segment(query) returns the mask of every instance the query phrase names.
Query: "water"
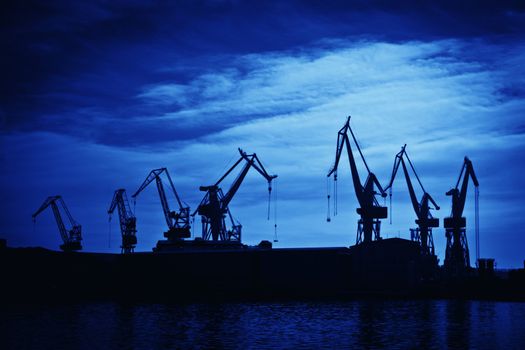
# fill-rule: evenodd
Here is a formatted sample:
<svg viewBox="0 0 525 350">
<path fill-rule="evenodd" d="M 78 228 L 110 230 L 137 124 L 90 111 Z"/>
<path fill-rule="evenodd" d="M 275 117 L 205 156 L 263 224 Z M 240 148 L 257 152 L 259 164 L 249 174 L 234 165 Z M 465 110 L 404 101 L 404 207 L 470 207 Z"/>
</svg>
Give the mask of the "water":
<svg viewBox="0 0 525 350">
<path fill-rule="evenodd" d="M 54 306 L 1 306 L 1 332 L 0 349 L 103 349 L 108 348 L 131 349 L 199 348 L 257 349 L 264 348 L 302 348 L 435 349 L 455 348 L 492 349 L 498 348 L 525 349 L 525 303 L 461 301 L 393 301 L 362 300 L 334 303 L 317 302 L 192 304 L 181 305 L 97 303 Z"/>
</svg>

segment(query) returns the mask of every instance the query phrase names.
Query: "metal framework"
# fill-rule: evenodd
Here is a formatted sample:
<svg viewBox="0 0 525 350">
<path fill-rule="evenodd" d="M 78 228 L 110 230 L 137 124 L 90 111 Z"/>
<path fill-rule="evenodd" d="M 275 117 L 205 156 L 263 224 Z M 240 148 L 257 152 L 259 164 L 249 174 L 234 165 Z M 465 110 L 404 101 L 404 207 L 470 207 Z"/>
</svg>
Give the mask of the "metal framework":
<svg viewBox="0 0 525 350">
<path fill-rule="evenodd" d="M 111 221 L 111 217 L 115 209 L 118 208 L 118 212 L 122 239 L 121 249 L 121 253 L 125 254 L 134 252 L 134 249 L 137 243 L 136 231 L 136 218 L 133 213 L 129 204 L 125 189 L 119 189 L 114 192 L 114 195 L 108 211 L 110 221 Z"/>
<path fill-rule="evenodd" d="M 479 226 L 478 228 L 479 208 L 478 202 L 479 194 L 478 190 L 479 184 L 471 162 L 466 156 L 457 182 L 455 188 L 450 190 L 445 194 L 452 197 L 452 208 L 450 217 L 444 218 L 444 225 L 446 232 L 447 244 L 444 265 L 447 270 L 453 274 L 457 274 L 461 273 L 470 267 L 470 259 L 466 233 L 466 219 L 463 214 L 468 186 L 469 178 L 471 178 L 475 187 L 475 207 L 476 245 L 477 255 L 479 255 Z M 461 190 L 458 188 L 462 178 Z"/>
<path fill-rule="evenodd" d="M 392 187 L 398 170 L 400 165 L 402 166 L 406 181 L 412 206 L 417 217 L 415 221 L 418 227 L 410 230 L 412 240 L 419 243 L 424 254 L 435 255 L 435 252 L 432 233 L 432 228 L 439 227 L 439 218 L 433 218 L 430 212 L 431 209 L 439 210 L 440 208 L 431 196 L 425 190 L 413 165 L 406 151 L 406 143 L 395 157 L 393 169 L 390 182 L 384 191 L 389 190 L 390 198 L 392 197 Z M 419 184 L 423 193 L 421 200 L 418 202 L 408 169 L 405 163 L 404 158 L 408 161 L 409 165 Z M 429 201 L 434 206 L 430 207 Z"/>
<path fill-rule="evenodd" d="M 178 240 L 191 237 L 190 224 L 189 215 L 190 217 L 190 208 L 186 203 L 182 201 L 177 192 L 170 176 L 166 168 L 159 168 L 151 171 L 137 191 L 131 197 L 135 199 L 149 184 L 155 180 L 157 187 L 164 215 L 168 228 L 164 235 L 169 240 Z M 168 184 L 176 199 L 179 210 L 174 212 L 170 209 L 161 176 L 164 172 L 168 180 Z"/>
<path fill-rule="evenodd" d="M 214 185 L 208 186 L 201 186 L 200 190 L 206 192 L 196 211 L 191 215 L 194 216 L 197 214 L 201 215 L 202 229 L 202 236 L 203 240 L 221 241 L 234 241 L 241 242 L 241 235 L 242 225 L 236 224 L 232 216 L 229 208 L 229 204 L 240 187 L 249 170 L 253 167 L 259 173 L 268 181 L 268 187 L 269 195 L 271 195 L 271 183 L 278 175 L 269 175 L 255 153 L 253 154 L 247 154 L 239 148 L 240 157 L 236 162 Z M 244 166 L 233 182 L 228 192 L 225 195 L 219 185 L 242 161 L 246 162 Z M 226 217 L 228 217 L 231 224 L 231 229 L 227 229 L 226 222 Z"/>
<path fill-rule="evenodd" d="M 51 206 L 63 243 L 59 248 L 64 251 L 76 251 L 82 249 L 81 240 L 82 240 L 81 229 L 81 225 L 74 220 L 60 194 L 55 196 L 51 196 L 46 199 L 37 211 L 32 214 L 33 221 L 36 221 L 36 217 L 49 206 Z M 62 208 L 62 212 L 65 213 L 71 227 L 70 231 L 67 229 L 60 213 L 60 208 Z"/>
<path fill-rule="evenodd" d="M 374 190 L 374 184 L 383 198 L 387 195 L 382 188 L 374 173 L 370 171 L 353 132 L 350 126 L 350 121 L 351 117 L 349 116 L 344 126 L 340 129 L 338 133 L 335 162 L 328 173 L 327 178 L 334 174 L 334 181 L 337 181 L 337 171 L 341 155 L 345 146 L 348 154 L 354 189 L 360 206 L 356 211 L 360 216 L 357 229 L 356 244 L 364 242 L 371 242 L 373 237 L 376 240 L 381 239 L 380 232 L 380 219 L 387 218 L 387 207 L 380 206 L 375 196 L 379 193 Z M 350 133 L 368 173 L 365 183 L 362 186 L 356 163 L 353 154 L 349 137 L 348 132 Z"/>
</svg>

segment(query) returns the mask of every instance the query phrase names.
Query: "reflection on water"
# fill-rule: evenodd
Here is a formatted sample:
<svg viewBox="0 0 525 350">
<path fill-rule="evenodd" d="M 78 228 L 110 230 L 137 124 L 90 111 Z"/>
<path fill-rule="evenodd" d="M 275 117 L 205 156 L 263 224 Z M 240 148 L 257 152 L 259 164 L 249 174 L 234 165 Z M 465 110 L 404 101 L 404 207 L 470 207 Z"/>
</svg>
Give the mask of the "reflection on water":
<svg viewBox="0 0 525 350">
<path fill-rule="evenodd" d="M 160 349 L 167 348 L 320 348 L 418 348 L 422 349 L 467 348 L 485 349 L 504 348 L 525 348 L 525 303 L 457 301 L 393 301 L 362 300 L 356 301 L 329 303 L 317 302 L 193 304 L 182 305 L 97 303 L 53 306 L 2 306 L 0 319 L 1 331 L 0 349 L 25 349 L 30 348 L 47 349 L 70 348 L 101 349 L 106 348 Z"/>
<path fill-rule="evenodd" d="M 448 348 L 456 346 L 465 349 L 469 349 L 469 340 L 471 336 L 470 330 L 471 314 L 471 303 L 460 301 L 451 301 L 447 303 L 446 312 L 446 334 L 447 344 Z"/>
</svg>

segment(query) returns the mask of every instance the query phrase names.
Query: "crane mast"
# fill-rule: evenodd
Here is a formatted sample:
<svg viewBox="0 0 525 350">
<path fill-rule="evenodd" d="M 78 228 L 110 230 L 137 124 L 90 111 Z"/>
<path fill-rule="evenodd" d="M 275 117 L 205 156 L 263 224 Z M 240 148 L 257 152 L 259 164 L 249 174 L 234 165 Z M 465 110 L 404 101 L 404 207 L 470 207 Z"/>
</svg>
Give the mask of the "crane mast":
<svg viewBox="0 0 525 350">
<path fill-rule="evenodd" d="M 466 234 L 466 219 L 463 215 L 469 180 L 470 177 L 475 187 L 476 194 L 475 198 L 476 202 L 476 244 L 479 239 L 478 216 L 478 207 L 479 183 L 474 171 L 472 163 L 466 156 L 457 182 L 455 187 L 445 194 L 452 197 L 452 208 L 450 217 L 444 218 L 444 225 L 446 232 L 447 244 L 444 264 L 445 268 L 453 274 L 460 274 L 470 267 L 470 260 L 469 251 Z M 461 188 L 458 187 L 462 179 Z M 476 246 L 478 255 L 479 248 Z"/>
<path fill-rule="evenodd" d="M 193 216 L 197 214 L 201 215 L 202 229 L 202 236 L 203 240 L 221 241 L 234 241 L 241 242 L 241 233 L 242 225 L 235 224 L 229 208 L 229 204 L 240 187 L 249 170 L 253 167 L 259 173 L 268 181 L 268 190 L 271 195 L 271 182 L 278 175 L 269 175 L 255 153 L 248 155 L 239 148 L 240 157 L 230 169 L 214 184 L 210 186 L 201 186 L 200 190 L 206 193 L 203 199 L 200 203 L 197 209 L 192 215 Z M 225 195 L 219 185 L 242 161 L 246 162 L 229 189 Z M 231 229 L 228 230 L 226 226 L 226 218 L 228 218 L 231 224 Z"/>
<path fill-rule="evenodd" d="M 433 218 L 430 212 L 431 209 L 439 210 L 439 207 L 431 196 L 425 190 L 413 165 L 406 151 L 406 143 L 395 157 L 394 165 L 389 185 L 384 189 L 389 191 L 392 196 L 392 187 L 400 165 L 402 166 L 403 171 L 407 185 L 412 206 L 417 217 L 415 221 L 418 227 L 414 229 L 410 229 L 412 240 L 419 242 L 422 250 L 423 254 L 435 255 L 435 252 L 432 233 L 432 228 L 439 227 L 439 218 Z M 412 182 L 404 158 L 406 158 L 412 171 L 416 178 L 423 192 L 422 199 L 418 202 Z"/>
<path fill-rule="evenodd" d="M 337 171 L 341 155 L 345 146 L 347 150 L 355 193 L 360 207 L 356 211 L 360 216 L 357 231 L 356 244 L 364 242 L 371 242 L 373 237 L 377 240 L 381 239 L 380 232 L 380 219 L 387 218 L 387 208 L 379 205 L 375 196 L 379 193 L 374 190 L 374 184 L 377 188 L 382 197 L 386 197 L 386 193 L 382 188 L 374 173 L 370 171 L 353 132 L 350 126 L 350 121 L 351 117 L 349 116 L 344 126 L 339 130 L 337 141 L 336 156 L 334 164 L 328 173 L 327 178 L 334 174 L 334 181 L 337 181 Z M 362 185 L 356 163 L 353 154 L 349 137 L 348 132 L 350 133 L 368 173 L 365 183 Z"/>
<path fill-rule="evenodd" d="M 121 253 L 125 254 L 134 252 L 134 249 L 137 243 L 136 232 L 136 218 L 131 210 L 125 189 L 117 189 L 114 193 L 114 195 L 108 211 L 111 221 L 111 215 L 113 214 L 114 210 L 118 208 L 118 212 L 122 239 L 121 249 Z"/>
<path fill-rule="evenodd" d="M 189 215 L 190 209 L 188 205 L 182 201 L 177 192 L 170 176 L 166 168 L 159 168 L 151 171 L 137 191 L 132 196 L 134 199 L 151 183 L 155 180 L 164 215 L 168 229 L 163 235 L 170 240 L 179 240 L 184 238 L 188 238 L 191 236 Z M 169 187 L 176 198 L 179 210 L 177 211 L 172 211 L 169 206 L 168 201 L 161 176 L 164 172 L 168 180 Z"/>
<path fill-rule="evenodd" d="M 63 243 L 60 247 L 61 250 L 66 251 L 76 251 L 82 249 L 81 242 L 82 238 L 81 231 L 81 225 L 74 220 L 60 194 L 55 196 L 51 196 L 46 199 L 37 211 L 32 214 L 33 221 L 35 221 L 37 216 L 48 207 L 52 209 Z M 63 214 L 64 212 L 72 229 L 67 229 L 61 215 L 60 208 L 62 208 Z"/>
</svg>

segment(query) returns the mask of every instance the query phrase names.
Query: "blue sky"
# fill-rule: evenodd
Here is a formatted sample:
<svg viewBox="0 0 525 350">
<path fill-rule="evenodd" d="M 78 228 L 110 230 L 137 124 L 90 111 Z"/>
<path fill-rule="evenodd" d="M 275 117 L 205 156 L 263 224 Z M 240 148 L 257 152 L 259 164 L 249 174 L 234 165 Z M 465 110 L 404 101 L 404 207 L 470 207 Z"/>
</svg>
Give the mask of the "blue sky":
<svg viewBox="0 0 525 350">
<path fill-rule="evenodd" d="M 291 1 L 286 3 L 237 1 L 121 2 L 51 2 L 44 4 L 28 2 L 3 8 L 1 37 L 7 53 L 0 59 L 5 70 L 1 84 L 0 125 L 0 190 L 4 207 L 0 215 L 0 233 L 12 246 L 42 246 L 56 250 L 60 239 L 50 212 L 42 214 L 34 226 L 30 215 L 48 195 L 62 194 L 75 218 L 83 225 L 84 246 L 87 251 L 119 251 L 118 224 L 112 223 L 109 248 L 107 210 L 114 190 L 123 186 L 131 195 L 152 168 L 168 167 L 181 197 L 194 209 L 202 197 L 197 186 L 212 184 L 237 158 L 237 147 L 257 153 L 269 172 L 279 174 L 276 185 L 279 247 L 318 246 L 341 246 L 354 244 L 357 218 L 355 197 L 346 159 L 340 165 L 339 216 L 326 223 L 326 174 L 334 158 L 337 132 L 349 114 L 369 166 L 386 186 L 396 154 L 404 142 L 425 187 L 442 208 L 433 215 L 442 218 L 450 214 L 450 199 L 444 193 L 455 185 L 465 155 L 471 157 L 480 182 L 480 216 L 481 256 L 495 258 L 501 267 L 520 266 L 525 258 L 524 220 L 520 208 L 524 194 L 525 108 L 525 7 L 518 2 L 440 2 L 349 2 Z M 273 239 L 273 221 L 266 221 L 266 183 L 255 171 L 249 175 L 231 205 L 232 214 L 244 225 L 243 242 L 253 245 L 263 239 Z M 138 220 L 138 250 L 147 251 L 161 238 L 165 225 L 154 188 L 142 193 L 135 206 Z M 409 237 L 408 228 L 416 226 L 405 185 L 400 176 L 394 186 L 393 223 L 383 222 L 383 237 Z M 433 231 L 437 253 L 443 261 L 445 240 L 443 227 Z M 474 195 L 470 190 L 465 211 L 469 223 L 473 224 Z M 474 226 L 469 224 L 468 237 L 474 263 Z"/>
</svg>

